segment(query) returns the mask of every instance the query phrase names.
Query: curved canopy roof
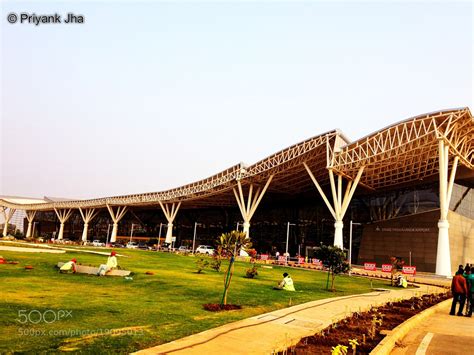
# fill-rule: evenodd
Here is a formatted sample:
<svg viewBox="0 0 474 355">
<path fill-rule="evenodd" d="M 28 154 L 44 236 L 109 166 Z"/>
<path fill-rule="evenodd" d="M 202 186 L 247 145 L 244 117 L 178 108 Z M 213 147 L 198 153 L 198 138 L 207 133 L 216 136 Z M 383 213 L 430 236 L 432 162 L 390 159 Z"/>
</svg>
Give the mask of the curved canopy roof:
<svg viewBox="0 0 474 355">
<path fill-rule="evenodd" d="M 366 167 L 361 179 L 362 184 L 374 189 L 384 188 L 428 178 L 438 174 L 438 143 L 441 139 L 448 145 L 450 155 L 459 157 L 460 164 L 472 171 L 474 170 L 474 123 L 472 115 L 468 108 L 460 108 L 440 111 L 417 116 L 390 126 L 347 145 L 339 152 L 334 155 L 331 164 L 335 171 L 349 177 L 354 177 L 361 165 Z"/>
<path fill-rule="evenodd" d="M 184 208 L 193 208 L 209 206 L 236 206 L 232 189 L 240 182 L 243 186 L 251 184 L 264 185 L 269 176 L 273 174 L 273 179 L 267 193 L 274 195 L 295 195 L 315 190 L 313 184 L 304 167 L 303 162 L 307 164 L 321 185 L 325 185 L 328 181 L 327 168 L 350 179 L 354 179 L 360 166 L 366 166 L 360 184 L 371 189 L 377 189 L 404 184 L 436 175 L 438 171 L 438 141 L 442 138 L 449 146 L 450 154 L 459 156 L 459 161 L 470 173 L 474 172 L 474 120 L 468 108 L 460 108 L 435 112 L 414 117 L 385 128 L 354 142 L 349 142 L 341 132 L 334 130 L 311 138 L 280 151 L 250 166 L 238 164 L 205 179 L 166 191 L 83 200 L 59 201 L 40 203 L 24 203 L 6 198 L 0 199 L 0 205 L 11 208 L 29 210 L 52 210 L 56 208 L 100 208 L 109 205 L 148 206 L 181 201 Z"/>
</svg>

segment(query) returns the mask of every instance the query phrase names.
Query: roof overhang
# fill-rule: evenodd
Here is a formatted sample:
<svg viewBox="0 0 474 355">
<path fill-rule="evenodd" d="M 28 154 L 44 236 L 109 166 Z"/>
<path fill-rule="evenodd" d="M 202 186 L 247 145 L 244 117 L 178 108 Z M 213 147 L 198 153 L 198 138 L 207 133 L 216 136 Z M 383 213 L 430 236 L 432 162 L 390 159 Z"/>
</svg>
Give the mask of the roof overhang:
<svg viewBox="0 0 474 355">
<path fill-rule="evenodd" d="M 385 188 L 428 179 L 439 173 L 438 151 L 439 141 L 443 140 L 449 147 L 450 155 L 459 157 L 459 163 L 469 170 L 474 170 L 474 123 L 472 115 L 468 108 L 461 108 L 441 111 L 414 117 L 388 127 L 347 145 L 338 153 L 334 155 L 331 166 L 333 170 L 350 178 L 355 177 L 359 168 L 365 166 L 364 174 L 361 179 L 361 183 L 374 189 Z"/>
<path fill-rule="evenodd" d="M 108 205 L 147 206 L 158 206 L 160 201 L 164 203 L 182 202 L 184 208 L 192 208 L 236 205 L 233 189 L 239 180 L 242 185 L 264 185 L 270 176 L 274 176 L 266 194 L 270 197 L 300 195 L 314 190 L 314 186 L 303 165 L 307 164 L 321 185 L 326 185 L 328 181 L 327 168 L 350 179 L 354 179 L 361 166 L 365 167 L 360 184 L 374 190 L 397 186 L 434 177 L 438 172 L 438 141 L 443 140 L 449 147 L 450 154 L 458 156 L 460 162 L 470 174 L 474 171 L 474 124 L 472 115 L 468 108 L 441 111 L 417 116 L 385 128 L 352 143 L 337 129 L 311 138 L 280 151 L 250 166 L 246 166 L 240 163 L 208 178 L 166 191 L 83 200 L 24 203 L 9 199 L 0 199 L 0 205 L 17 209 L 50 211 L 55 209 L 84 208 L 103 208 Z"/>
</svg>

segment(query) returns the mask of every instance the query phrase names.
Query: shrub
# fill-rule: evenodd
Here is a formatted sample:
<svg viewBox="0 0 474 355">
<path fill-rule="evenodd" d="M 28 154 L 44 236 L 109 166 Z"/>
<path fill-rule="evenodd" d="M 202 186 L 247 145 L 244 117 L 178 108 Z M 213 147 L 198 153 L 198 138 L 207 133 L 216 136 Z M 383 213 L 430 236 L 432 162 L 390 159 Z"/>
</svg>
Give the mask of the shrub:
<svg viewBox="0 0 474 355">
<path fill-rule="evenodd" d="M 197 273 L 202 273 L 202 272 L 209 264 L 209 262 L 203 258 L 202 257 L 197 260 L 196 261 Z"/>
<path fill-rule="evenodd" d="M 258 275 L 258 273 L 257 268 L 255 264 L 254 264 L 252 268 L 246 270 L 246 277 L 249 278 L 256 278 L 254 277 Z"/>
<path fill-rule="evenodd" d="M 210 267 L 214 270 L 218 272 L 220 272 L 220 270 L 222 262 L 221 258 L 216 256 L 213 256 L 213 258 L 210 264 Z"/>
</svg>

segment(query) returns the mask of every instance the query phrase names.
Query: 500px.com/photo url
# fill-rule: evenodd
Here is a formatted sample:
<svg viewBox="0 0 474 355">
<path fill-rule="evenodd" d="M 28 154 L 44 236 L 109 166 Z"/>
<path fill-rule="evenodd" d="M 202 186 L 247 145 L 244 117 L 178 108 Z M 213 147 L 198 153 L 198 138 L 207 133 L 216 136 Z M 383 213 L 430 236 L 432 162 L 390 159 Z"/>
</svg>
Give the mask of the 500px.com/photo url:
<svg viewBox="0 0 474 355">
<path fill-rule="evenodd" d="M 84 15 L 80 14 L 68 13 L 65 15 L 61 15 L 57 13 L 51 14 L 42 15 L 38 15 L 35 13 L 26 13 L 24 12 L 19 14 L 12 12 L 7 15 L 7 21 L 12 24 L 33 24 L 36 26 L 43 24 L 81 24 L 85 23 L 85 19 Z"/>
</svg>

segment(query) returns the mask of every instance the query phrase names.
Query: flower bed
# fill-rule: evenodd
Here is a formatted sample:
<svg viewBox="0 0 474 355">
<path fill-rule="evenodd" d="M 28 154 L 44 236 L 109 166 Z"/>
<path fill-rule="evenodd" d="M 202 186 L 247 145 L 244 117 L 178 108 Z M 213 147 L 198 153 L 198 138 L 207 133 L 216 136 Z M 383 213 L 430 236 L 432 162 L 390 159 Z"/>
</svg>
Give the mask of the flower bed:
<svg viewBox="0 0 474 355">
<path fill-rule="evenodd" d="M 287 353 L 296 354 L 344 354 L 346 350 L 348 354 L 369 354 L 385 336 L 391 330 L 416 314 L 450 297 L 448 293 L 434 295 L 426 295 L 396 302 L 390 302 L 383 306 L 361 313 L 355 313 L 351 316 L 340 321 L 323 330 L 319 333 L 309 337 L 304 338 L 295 346 L 287 350 Z"/>
<path fill-rule="evenodd" d="M 228 305 L 214 304 L 204 304 L 203 307 L 204 309 L 212 312 L 216 312 L 226 310 L 235 310 L 240 309 L 243 307 L 239 305 L 226 304 Z"/>
</svg>

